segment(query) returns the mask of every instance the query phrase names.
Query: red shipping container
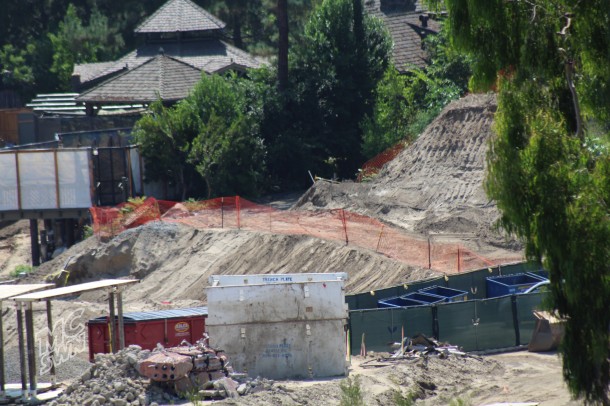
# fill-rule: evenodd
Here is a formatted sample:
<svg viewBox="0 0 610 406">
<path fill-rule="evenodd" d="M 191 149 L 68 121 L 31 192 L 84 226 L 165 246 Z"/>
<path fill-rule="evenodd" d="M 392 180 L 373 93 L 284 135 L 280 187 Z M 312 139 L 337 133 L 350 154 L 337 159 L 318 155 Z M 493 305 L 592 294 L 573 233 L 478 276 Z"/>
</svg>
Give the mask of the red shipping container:
<svg viewBox="0 0 610 406">
<path fill-rule="evenodd" d="M 205 319 L 208 314 L 207 307 L 183 308 L 182 309 L 124 313 L 123 317 L 124 321 L 125 346 L 135 344 L 150 350 L 155 349 L 158 342 L 165 347 L 178 346 L 184 339 L 191 344 L 202 338 L 205 331 Z M 90 361 L 94 361 L 94 355 L 98 353 L 110 353 L 110 339 L 109 316 L 104 316 L 89 320 L 87 324 L 89 337 L 89 355 Z M 118 335 L 118 321 L 116 331 Z"/>
</svg>

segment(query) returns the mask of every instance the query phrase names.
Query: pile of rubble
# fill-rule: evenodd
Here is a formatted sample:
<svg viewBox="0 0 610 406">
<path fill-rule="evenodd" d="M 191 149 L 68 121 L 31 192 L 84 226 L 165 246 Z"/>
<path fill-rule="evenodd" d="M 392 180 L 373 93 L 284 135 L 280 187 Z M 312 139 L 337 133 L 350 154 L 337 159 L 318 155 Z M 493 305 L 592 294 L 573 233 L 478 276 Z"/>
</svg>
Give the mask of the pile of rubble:
<svg viewBox="0 0 610 406">
<path fill-rule="evenodd" d="M 138 363 L 149 356 L 151 351 L 142 349 L 138 346 L 131 346 L 114 354 L 99 354 L 95 356 L 95 361 L 89 370 L 85 371 L 81 378 L 73 382 L 65 389 L 64 394 L 51 403 L 50 406 L 69 405 L 87 406 L 110 405 L 120 406 L 133 405 L 149 405 L 170 400 L 164 397 L 162 391 L 157 392 L 149 390 L 149 384 L 147 379 L 140 377 L 138 370 Z"/>
<path fill-rule="evenodd" d="M 192 345 L 183 341 L 181 346 L 159 350 L 139 363 L 139 371 L 141 375 L 150 378 L 151 384 L 177 396 L 182 397 L 197 395 L 202 398 L 222 398 L 229 397 L 233 398 L 270 388 L 272 381 L 258 379 L 252 380 L 245 374 L 234 373 L 227 356 L 221 351 L 208 346 L 207 337 Z"/>
<path fill-rule="evenodd" d="M 423 357 L 436 356 L 440 358 L 446 358 L 450 355 L 464 356 L 469 355 L 462 351 L 459 347 L 448 344 L 442 344 L 433 338 L 428 337 L 422 334 L 419 334 L 411 338 L 407 337 L 403 338 L 402 343 L 394 343 L 392 347 L 396 351 L 390 356 L 395 359 L 404 358 L 419 358 Z"/>
<path fill-rule="evenodd" d="M 462 358 L 475 358 L 481 361 L 481 357 L 465 352 L 457 346 L 445 343 L 441 343 L 434 338 L 428 337 L 423 334 L 418 334 L 413 337 L 405 337 L 399 342 L 390 344 L 391 349 L 390 356 L 384 356 L 380 357 L 373 353 L 363 355 L 372 355 L 375 359 L 363 363 L 361 366 L 365 368 L 370 367 L 378 367 L 404 360 L 409 360 L 413 361 L 422 360 L 426 366 L 429 358 L 447 359 L 451 356 Z"/>
<path fill-rule="evenodd" d="M 73 405 L 78 406 L 99 406 L 103 405 L 124 406 L 139 406 L 177 403 L 182 398 L 215 398 L 236 397 L 272 388 L 273 382 L 265 379 L 252 379 L 243 374 L 233 373 L 226 356 L 219 351 L 213 350 L 202 343 L 198 344 L 166 349 L 160 346 L 153 351 L 145 350 L 136 345 L 132 345 L 114 354 L 97 354 L 91 368 L 67 387 L 62 395 L 48 405 L 53 406 Z"/>
</svg>

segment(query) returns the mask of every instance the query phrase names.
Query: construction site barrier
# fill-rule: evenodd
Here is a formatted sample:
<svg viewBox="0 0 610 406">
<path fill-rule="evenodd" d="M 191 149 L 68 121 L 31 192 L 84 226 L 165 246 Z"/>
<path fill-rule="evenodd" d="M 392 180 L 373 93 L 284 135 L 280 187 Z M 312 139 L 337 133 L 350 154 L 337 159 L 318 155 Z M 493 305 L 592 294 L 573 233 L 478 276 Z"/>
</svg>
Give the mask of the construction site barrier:
<svg viewBox="0 0 610 406">
<path fill-rule="evenodd" d="M 483 299 L 487 298 L 487 289 L 486 278 L 492 276 L 503 276 L 540 270 L 540 265 L 534 263 L 522 262 L 518 263 L 499 265 L 466 272 L 458 274 L 452 274 L 444 276 L 395 286 L 367 292 L 349 295 L 346 296 L 346 302 L 350 310 L 369 309 L 376 309 L 378 301 L 388 298 L 404 295 L 408 293 L 416 292 L 422 289 L 433 286 L 443 286 L 468 292 L 468 299 Z"/>
<path fill-rule="evenodd" d="M 525 345 L 529 342 L 534 329 L 535 321 L 532 311 L 541 306 L 543 293 L 533 293 L 531 294 L 506 296 L 488 299 L 473 300 L 418 307 L 357 310 L 349 312 L 349 324 L 351 341 L 350 345 L 352 353 L 357 354 L 361 351 L 363 342 L 367 351 L 386 352 L 390 350 L 389 343 L 400 342 L 402 336 L 410 337 L 419 333 L 438 338 L 438 340 L 462 347 L 464 351 L 486 351 Z"/>
<path fill-rule="evenodd" d="M 520 259 L 514 257 L 489 260 L 457 244 L 439 242 L 431 239 L 415 238 L 398 229 L 366 216 L 340 209 L 311 211 L 305 210 L 279 210 L 269 206 L 257 204 L 237 196 L 200 201 L 174 202 L 158 200 L 151 198 L 141 201 L 124 203 L 115 207 L 95 207 L 91 208 L 95 236 L 110 238 L 125 230 L 153 221 L 181 223 L 201 229 L 227 228 L 292 235 L 306 235 L 318 238 L 336 241 L 372 250 L 415 267 L 453 273 L 490 266 Z"/>
<path fill-rule="evenodd" d="M 358 182 L 361 182 L 366 179 L 377 174 L 385 164 L 393 160 L 406 146 L 406 142 L 402 141 L 387 149 L 363 164 L 363 165 L 359 172 L 357 179 Z"/>
</svg>

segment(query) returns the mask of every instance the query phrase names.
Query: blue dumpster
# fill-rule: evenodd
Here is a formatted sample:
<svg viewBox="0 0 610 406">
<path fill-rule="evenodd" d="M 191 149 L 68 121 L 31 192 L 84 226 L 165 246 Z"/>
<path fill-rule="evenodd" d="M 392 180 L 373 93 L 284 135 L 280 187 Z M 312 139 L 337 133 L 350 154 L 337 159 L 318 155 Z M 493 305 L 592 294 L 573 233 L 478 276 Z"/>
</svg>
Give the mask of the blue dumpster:
<svg viewBox="0 0 610 406">
<path fill-rule="evenodd" d="M 548 280 L 549 276 L 548 275 L 548 271 L 544 270 L 540 270 L 527 272 L 527 274 L 528 274 L 541 279 L 542 280 Z"/>
<path fill-rule="evenodd" d="M 395 308 L 415 306 L 419 306 L 429 304 L 418 300 L 408 299 L 403 296 L 400 297 L 395 297 L 383 299 L 378 301 L 378 308 Z"/>
<path fill-rule="evenodd" d="M 427 293 L 415 292 L 402 296 L 403 299 L 407 299 L 422 302 L 425 304 L 432 304 L 439 303 L 445 301 L 445 298 L 434 294 Z"/>
<path fill-rule="evenodd" d="M 438 296 L 443 297 L 445 302 L 452 302 L 463 301 L 467 300 L 468 293 L 465 291 L 435 285 L 418 291 L 422 293 L 430 294 Z"/>
<path fill-rule="evenodd" d="M 527 273 L 522 273 L 505 276 L 486 277 L 487 297 L 489 298 L 519 293 L 523 292 L 532 286 L 544 280 L 544 279 L 536 275 Z"/>
</svg>

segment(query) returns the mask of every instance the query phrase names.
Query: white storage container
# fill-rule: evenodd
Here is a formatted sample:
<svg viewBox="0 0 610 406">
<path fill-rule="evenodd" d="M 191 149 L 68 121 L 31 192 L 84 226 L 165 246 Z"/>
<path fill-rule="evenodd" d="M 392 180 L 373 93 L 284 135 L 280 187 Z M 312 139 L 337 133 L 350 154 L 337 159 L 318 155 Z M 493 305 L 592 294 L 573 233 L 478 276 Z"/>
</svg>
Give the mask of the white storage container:
<svg viewBox="0 0 610 406">
<path fill-rule="evenodd" d="M 347 310 L 344 294 L 344 278 L 330 278 L 335 280 L 305 282 L 237 285 L 229 286 L 212 286 L 207 289 L 209 313 L 205 328 L 210 335 L 210 345 L 226 351 L 236 371 L 246 372 L 251 376 L 260 376 L 273 379 L 322 377 L 345 375 L 347 371 L 346 352 L 346 332 Z M 287 275 L 265 275 L 265 277 L 284 277 Z M 250 280 L 250 276 L 238 276 Z M 308 274 L 302 274 L 306 279 Z"/>
</svg>

